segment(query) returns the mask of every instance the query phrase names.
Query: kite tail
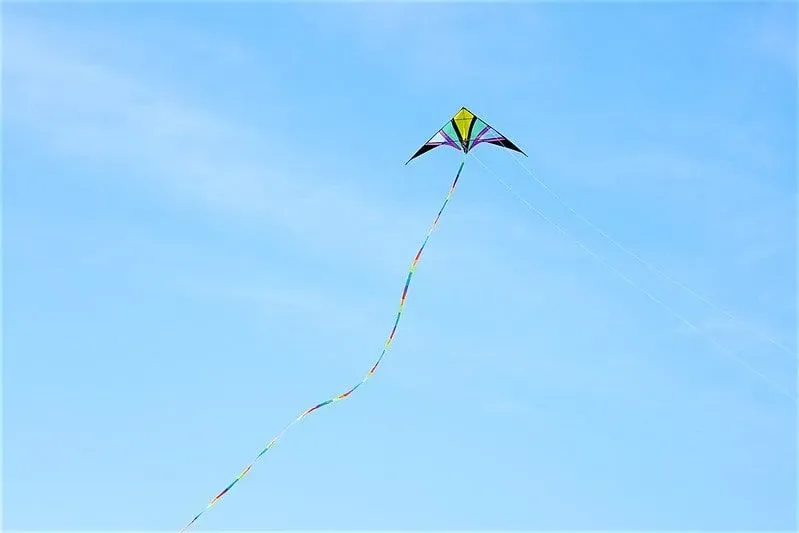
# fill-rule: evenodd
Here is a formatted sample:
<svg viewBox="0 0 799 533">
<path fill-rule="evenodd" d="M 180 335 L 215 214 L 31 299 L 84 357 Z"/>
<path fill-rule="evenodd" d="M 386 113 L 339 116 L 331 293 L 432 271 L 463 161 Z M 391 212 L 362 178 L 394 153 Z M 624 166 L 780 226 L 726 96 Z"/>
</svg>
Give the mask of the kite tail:
<svg viewBox="0 0 799 533">
<path fill-rule="evenodd" d="M 247 475 L 257 461 L 276 444 L 288 429 L 311 413 L 322 407 L 346 398 L 353 392 L 372 377 L 390 347 L 393 340 L 403 311 L 410 282 L 430 237 L 438 225 L 440 217 L 452 197 L 465 162 L 463 161 L 460 166 L 443 203 L 412 262 L 408 273 L 393 327 L 377 360 L 362 380 L 345 392 L 307 409 L 288 425 L 263 448 L 249 465 L 245 467 L 237 477 L 211 500 L 208 505 L 180 530 L 183 533 L 209 509 L 215 505 L 231 488 Z"/>
</svg>

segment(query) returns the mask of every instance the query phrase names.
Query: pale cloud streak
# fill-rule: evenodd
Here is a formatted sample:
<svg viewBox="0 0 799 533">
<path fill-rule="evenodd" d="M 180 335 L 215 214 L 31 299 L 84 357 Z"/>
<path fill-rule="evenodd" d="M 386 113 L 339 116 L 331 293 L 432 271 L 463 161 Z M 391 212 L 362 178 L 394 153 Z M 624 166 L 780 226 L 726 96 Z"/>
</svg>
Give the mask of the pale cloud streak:
<svg viewBox="0 0 799 533">
<path fill-rule="evenodd" d="M 339 248 L 342 253 L 369 261 L 386 253 L 392 236 L 417 225 L 415 214 L 387 205 L 375 206 L 363 193 L 293 173 L 289 145 L 207 111 L 183 103 L 186 99 L 163 89 L 159 84 L 129 77 L 125 73 L 70 52 L 75 42 L 66 43 L 25 23 L 21 32 L 13 22 L 6 22 L 5 49 L 6 99 L 14 104 L 7 107 L 6 120 L 64 156 L 77 159 L 102 172 L 109 179 L 127 179 L 129 169 L 136 169 L 135 179 L 149 189 L 167 194 L 173 202 L 194 206 L 233 219 L 262 223 L 276 231 L 286 231 L 310 246 L 327 252 Z M 339 237 L 355 232 L 359 234 L 366 244 Z"/>
</svg>

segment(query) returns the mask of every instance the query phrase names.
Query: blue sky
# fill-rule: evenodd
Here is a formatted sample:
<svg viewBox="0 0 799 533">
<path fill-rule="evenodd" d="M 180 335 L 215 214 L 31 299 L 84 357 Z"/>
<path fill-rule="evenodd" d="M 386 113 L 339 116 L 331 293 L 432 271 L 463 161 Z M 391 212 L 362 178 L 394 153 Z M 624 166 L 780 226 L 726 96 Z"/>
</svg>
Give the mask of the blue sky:
<svg viewBox="0 0 799 533">
<path fill-rule="evenodd" d="M 373 363 L 391 325 L 407 267 L 444 196 L 460 157 L 454 150 L 439 149 L 404 167 L 407 157 L 463 104 L 516 141 L 530 157 L 524 163 L 569 205 L 631 250 L 745 322 L 736 322 L 664 280 L 609 243 L 551 197 L 503 149 L 482 146 L 465 168 L 461 183 L 417 270 L 396 340 L 377 376 L 352 397 L 296 425 L 247 478 L 197 524 L 198 529 L 789 529 L 796 520 L 796 405 L 710 342 L 714 337 L 780 387 L 795 391 L 796 359 L 752 332 L 751 325 L 796 351 L 796 5 L 782 4 L 284 4 L 139 4 L 10 5 L 4 7 L 4 525 L 6 529 L 178 529 L 223 488 L 270 438 L 302 410 L 353 385 Z M 689 329 L 509 194 L 493 176 L 698 328 Z"/>
</svg>

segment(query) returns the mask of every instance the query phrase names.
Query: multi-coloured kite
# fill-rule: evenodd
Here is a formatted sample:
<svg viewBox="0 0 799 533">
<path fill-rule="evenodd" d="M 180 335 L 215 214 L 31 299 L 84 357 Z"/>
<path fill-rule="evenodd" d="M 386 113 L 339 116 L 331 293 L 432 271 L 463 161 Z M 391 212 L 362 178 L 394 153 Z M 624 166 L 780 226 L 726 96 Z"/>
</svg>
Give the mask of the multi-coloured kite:
<svg viewBox="0 0 799 533">
<path fill-rule="evenodd" d="M 303 412 L 289 424 L 262 449 L 249 465 L 245 467 L 237 477 L 211 500 L 208 505 L 181 529 L 181 533 L 186 530 L 208 510 L 212 507 L 236 484 L 247 475 L 257 461 L 278 442 L 285 432 L 308 415 L 324 406 L 337 402 L 346 398 L 372 377 L 390 347 L 393 340 L 403 311 L 410 282 L 430 237 L 437 226 L 444 210 L 452 197 L 465 162 L 465 155 L 479 143 L 489 143 L 525 154 L 515 144 L 464 107 L 459 110 L 449 122 L 444 126 L 411 157 L 406 164 L 417 157 L 440 146 L 450 146 L 463 152 L 464 158 L 459 167 L 443 203 L 411 263 L 402 293 L 399 306 L 393 326 L 378 358 L 362 380 L 348 390 L 332 398 L 313 406 Z"/>
<path fill-rule="evenodd" d="M 464 107 L 426 142 L 406 163 L 423 154 L 440 146 L 450 146 L 459 150 L 466 154 L 477 145 L 481 143 L 488 143 L 510 149 L 527 155 L 512 142 L 493 128 Z"/>
</svg>

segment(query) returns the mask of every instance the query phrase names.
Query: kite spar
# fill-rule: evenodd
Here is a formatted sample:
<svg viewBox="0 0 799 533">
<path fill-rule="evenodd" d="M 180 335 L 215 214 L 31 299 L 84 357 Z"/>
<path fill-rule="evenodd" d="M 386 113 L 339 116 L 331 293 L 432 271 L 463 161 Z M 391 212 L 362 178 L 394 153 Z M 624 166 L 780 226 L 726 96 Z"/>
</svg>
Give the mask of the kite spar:
<svg viewBox="0 0 799 533">
<path fill-rule="evenodd" d="M 450 146 L 464 153 L 464 158 L 459 167 L 441 208 L 436 216 L 411 264 L 402 293 L 399 306 L 392 329 L 377 360 L 361 381 L 347 391 L 307 409 L 288 425 L 263 448 L 249 465 L 245 467 L 237 477 L 208 503 L 206 507 L 181 529 L 181 533 L 186 530 L 221 499 L 236 484 L 247 475 L 257 461 L 275 445 L 289 428 L 316 410 L 344 399 L 372 377 L 390 347 L 393 340 L 403 311 L 410 282 L 427 244 L 454 192 L 464 165 L 466 154 L 478 144 L 488 143 L 515 151 L 525 155 L 516 145 L 467 109 L 463 107 L 414 154 L 405 164 L 429 151 L 441 146 Z"/>
</svg>

